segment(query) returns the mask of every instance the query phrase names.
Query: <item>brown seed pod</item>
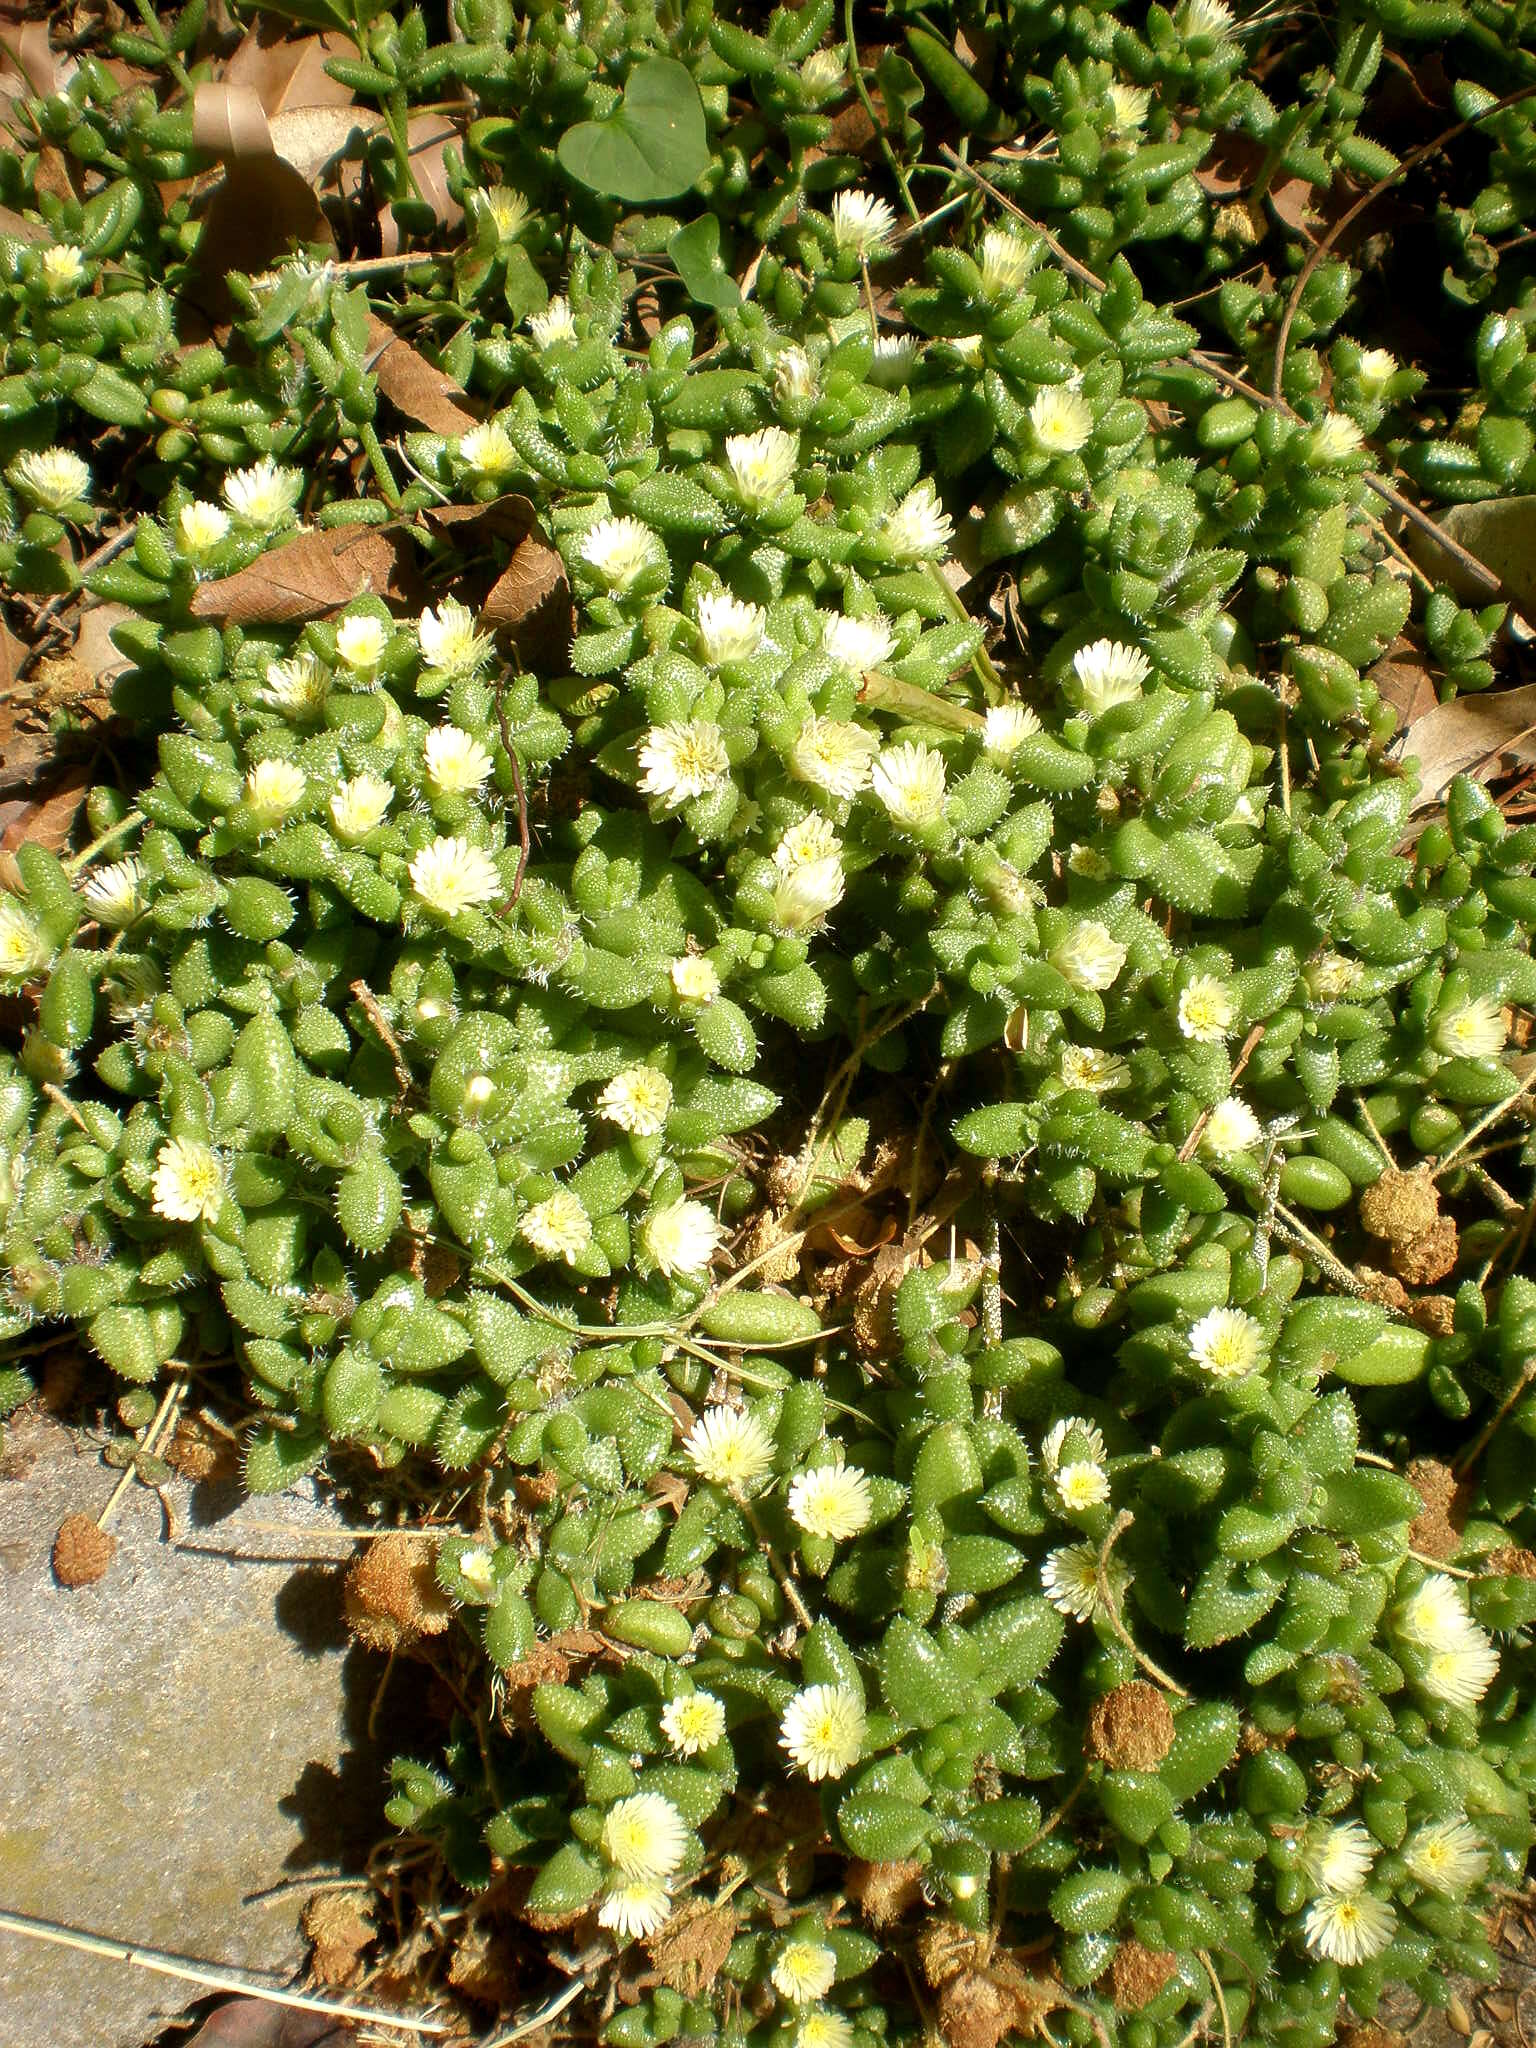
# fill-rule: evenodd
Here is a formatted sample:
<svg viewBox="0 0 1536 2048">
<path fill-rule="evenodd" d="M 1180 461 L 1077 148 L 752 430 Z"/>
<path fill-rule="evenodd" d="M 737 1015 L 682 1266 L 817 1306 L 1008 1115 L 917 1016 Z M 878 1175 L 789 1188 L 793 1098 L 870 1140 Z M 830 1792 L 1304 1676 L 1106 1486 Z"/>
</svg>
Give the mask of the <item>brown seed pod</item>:
<svg viewBox="0 0 1536 2048">
<path fill-rule="evenodd" d="M 1093 1703 L 1085 1734 L 1086 1754 L 1114 1769 L 1151 1771 L 1166 1757 L 1174 1742 L 1175 1724 L 1165 1696 L 1157 1687 L 1138 1679 L 1116 1687 Z"/>
<path fill-rule="evenodd" d="M 60 1586 L 74 1589 L 98 1583 L 106 1574 L 116 1547 L 116 1539 L 111 1533 L 98 1527 L 94 1519 L 83 1512 L 67 1517 L 58 1530 L 52 1552 L 52 1569 Z"/>
</svg>

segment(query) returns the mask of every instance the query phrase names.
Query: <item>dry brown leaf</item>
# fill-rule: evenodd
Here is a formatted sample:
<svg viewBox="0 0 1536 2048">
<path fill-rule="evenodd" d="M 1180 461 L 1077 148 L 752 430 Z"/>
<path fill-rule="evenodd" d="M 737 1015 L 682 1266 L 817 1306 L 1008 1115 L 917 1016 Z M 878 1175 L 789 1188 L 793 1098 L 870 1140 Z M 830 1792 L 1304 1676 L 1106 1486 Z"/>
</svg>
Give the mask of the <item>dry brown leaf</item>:
<svg viewBox="0 0 1536 2048">
<path fill-rule="evenodd" d="M 326 2015 L 298 2011 L 253 1998 L 238 1998 L 219 2005 L 188 2044 L 186 2048 L 341 2048 L 354 2039 L 349 2029 L 343 2030 Z"/>
<path fill-rule="evenodd" d="M 468 431 L 479 422 L 468 408 L 467 395 L 453 379 L 430 363 L 375 315 L 369 314 L 368 352 L 381 391 L 404 417 L 431 432 L 453 438 Z M 454 509 L 486 510 L 479 507 Z"/>
<path fill-rule="evenodd" d="M 331 104 L 288 108 L 274 116 L 269 125 L 275 153 L 311 185 L 325 182 L 343 158 L 360 154 L 367 137 L 384 126 L 383 116 L 373 109 Z"/>
<path fill-rule="evenodd" d="M 1370 671 L 1370 679 L 1381 697 L 1395 712 L 1400 730 L 1409 727 L 1437 706 L 1438 696 L 1433 679 L 1422 658 L 1407 639 L 1402 639 Z"/>
<path fill-rule="evenodd" d="M 443 114 L 416 114 L 408 122 L 407 137 L 411 165 L 421 198 L 432 208 L 441 227 L 451 230 L 463 220 L 462 209 L 448 189 L 444 149 L 461 141 L 461 125 Z M 377 215 L 382 255 L 393 256 L 401 253 L 402 237 L 391 207 L 383 206 Z M 362 166 L 350 163 L 342 171 L 342 192 L 349 205 L 358 206 L 364 199 Z"/>
<path fill-rule="evenodd" d="M 267 116 L 275 117 L 286 108 L 348 105 L 353 99 L 352 90 L 336 81 L 325 69 L 327 58 L 355 56 L 350 39 L 330 31 L 296 38 L 285 36 L 283 23 L 269 15 L 261 18 L 245 37 L 224 66 L 225 82 L 254 90 Z"/>
<path fill-rule="evenodd" d="M 218 82 L 198 85 L 193 96 L 193 133 L 198 147 L 226 159 L 225 175 L 211 194 L 186 293 L 215 326 L 232 318 L 235 311 L 226 280 L 230 271 L 261 274 L 294 244 L 320 243 L 333 246 L 334 238 L 310 180 L 278 154 L 267 116 L 258 95 L 248 86 Z"/>
<path fill-rule="evenodd" d="M 0 841 L 0 852 L 11 853 L 24 844 L 35 844 L 57 854 L 68 844 L 77 818 L 93 779 L 88 770 L 82 767 L 72 769 L 45 796 L 24 798 L 18 806 L 5 806 L 7 812 L 15 811 L 15 815 L 8 816 Z"/>
<path fill-rule="evenodd" d="M 514 648 L 522 665 L 537 669 L 563 657 L 569 646 L 574 623 L 568 579 L 560 553 L 539 535 L 530 533 L 518 543 L 508 564 L 489 593 L 482 608 L 482 618 Z"/>
<path fill-rule="evenodd" d="M 1536 684 L 1470 695 L 1439 706 L 1417 719 L 1403 734 L 1399 756 L 1418 760 L 1420 785 L 1413 808 L 1424 809 L 1437 803 L 1458 773 L 1481 776 L 1507 758 L 1526 763 L 1536 762 Z"/>
<path fill-rule="evenodd" d="M 263 555 L 230 577 L 204 583 L 195 593 L 191 607 L 193 616 L 244 625 L 289 623 L 321 616 L 366 593 L 403 599 L 415 590 L 411 563 L 401 534 L 367 526 L 310 531 Z"/>
<path fill-rule="evenodd" d="M 532 501 L 522 494 L 505 493 L 494 499 L 480 504 L 432 506 L 424 509 L 421 518 L 434 532 L 451 537 L 462 547 L 467 540 L 495 536 L 515 544 L 530 532 L 536 521 L 536 509 Z"/>
</svg>

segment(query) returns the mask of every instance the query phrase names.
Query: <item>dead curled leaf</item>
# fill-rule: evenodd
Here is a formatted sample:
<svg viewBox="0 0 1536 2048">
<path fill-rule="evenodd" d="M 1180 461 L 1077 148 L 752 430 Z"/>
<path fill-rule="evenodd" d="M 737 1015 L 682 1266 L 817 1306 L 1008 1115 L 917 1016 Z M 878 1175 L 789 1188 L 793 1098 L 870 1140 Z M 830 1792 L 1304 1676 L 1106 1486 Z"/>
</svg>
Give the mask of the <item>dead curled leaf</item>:
<svg viewBox="0 0 1536 2048">
<path fill-rule="evenodd" d="M 354 2039 L 349 2029 L 343 2029 L 325 2015 L 295 2010 L 254 1998 L 236 1998 L 218 2006 L 188 2044 L 188 2048 L 340 2048 Z"/>
<path fill-rule="evenodd" d="M 359 595 L 372 594 L 408 603 L 419 593 L 414 563 L 405 533 L 374 527 L 347 527 L 306 532 L 280 547 L 267 552 L 230 577 L 201 584 L 190 606 L 195 617 L 242 625 L 292 623 L 338 610 Z"/>
<path fill-rule="evenodd" d="M 469 409 L 467 395 L 453 379 L 430 363 L 375 315 L 369 314 L 368 353 L 381 392 L 401 415 L 429 432 L 453 438 L 471 430 L 479 421 Z"/>
<path fill-rule="evenodd" d="M 253 90 L 267 115 L 275 117 L 289 107 L 343 106 L 353 101 L 352 89 L 332 78 L 325 68 L 327 60 L 355 55 L 350 39 L 332 31 L 296 38 L 285 33 L 286 23 L 266 15 L 251 28 L 223 67 L 225 82 Z"/>
<path fill-rule="evenodd" d="M 1402 736 L 1399 758 L 1415 758 L 1419 764 L 1419 787 L 1414 806 L 1418 811 L 1438 803 L 1457 774 L 1480 777 L 1507 759 L 1527 763 L 1536 762 L 1536 683 L 1515 688 L 1468 695 L 1438 706 L 1413 722 Z"/>
<path fill-rule="evenodd" d="M 482 606 L 482 619 L 514 649 L 523 666 L 538 668 L 550 660 L 560 661 L 569 646 L 573 623 L 569 584 L 563 560 L 557 550 L 536 533 L 529 533 L 518 543 L 507 565 Z"/>
</svg>

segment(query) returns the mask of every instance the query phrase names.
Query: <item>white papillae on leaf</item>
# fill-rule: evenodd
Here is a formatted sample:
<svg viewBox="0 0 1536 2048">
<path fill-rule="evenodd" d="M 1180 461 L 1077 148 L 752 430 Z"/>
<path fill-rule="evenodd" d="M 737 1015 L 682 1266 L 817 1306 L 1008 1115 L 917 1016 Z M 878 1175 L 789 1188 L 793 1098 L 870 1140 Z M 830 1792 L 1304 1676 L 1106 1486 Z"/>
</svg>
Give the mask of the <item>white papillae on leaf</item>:
<svg viewBox="0 0 1536 2048">
<path fill-rule="evenodd" d="M 642 771 L 639 790 L 673 808 L 721 785 L 729 778 L 730 764 L 720 727 L 709 720 L 700 720 L 650 727 L 638 749 L 638 761 Z"/>
<path fill-rule="evenodd" d="M 687 1846 L 687 1828 L 677 1808 L 661 1794 L 641 1792 L 620 1800 L 606 1812 L 601 1833 L 601 1848 L 607 1860 L 629 1880 L 656 1883 L 669 1877 L 681 1862 Z"/>
<path fill-rule="evenodd" d="M 349 844 L 355 844 L 365 839 L 382 822 L 390 807 L 394 794 L 393 785 L 366 770 L 338 785 L 331 795 L 329 809 L 333 825 L 339 837 Z"/>
<path fill-rule="evenodd" d="M 592 1234 L 591 1220 L 580 1198 L 568 1189 L 558 1189 L 555 1193 L 530 1207 L 519 1221 L 519 1233 L 535 1250 L 548 1257 L 557 1257 L 570 1264 L 588 1248 Z"/>
<path fill-rule="evenodd" d="M 430 909 L 447 916 L 490 904 L 503 896 L 504 888 L 496 862 L 489 853 L 457 835 L 441 835 L 414 856 L 408 870 L 414 893 Z"/>
<path fill-rule="evenodd" d="M 878 746 L 877 736 L 855 723 L 812 716 L 802 726 L 791 747 L 789 769 L 796 778 L 841 800 L 851 799 L 868 783 Z"/>
<path fill-rule="evenodd" d="M 782 1715 L 780 1741 L 791 1761 L 813 1782 L 841 1778 L 860 1760 L 866 1731 L 866 1714 L 858 1695 L 846 1687 L 819 1683 L 801 1691 L 790 1700 Z"/>
<path fill-rule="evenodd" d="M 642 1247 L 656 1267 L 668 1278 L 680 1275 L 692 1278 L 704 1276 L 723 1238 L 723 1230 L 712 1211 L 699 1201 L 681 1200 L 649 1211 L 639 1228 Z"/>
<path fill-rule="evenodd" d="M 756 1416 L 748 1411 L 717 1405 L 704 1410 L 683 1442 L 683 1451 L 703 1479 L 734 1492 L 744 1492 L 771 1473 L 774 1454 L 773 1441 Z"/>
<path fill-rule="evenodd" d="M 199 1141 L 175 1138 L 160 1148 L 152 1181 L 152 1205 L 155 1213 L 172 1222 L 214 1221 L 222 1205 L 225 1187 L 224 1166 L 214 1149 Z"/>
<path fill-rule="evenodd" d="M 620 1128 L 634 1135 L 647 1137 L 659 1135 L 664 1128 L 672 1103 L 672 1088 L 669 1078 L 657 1068 L 644 1064 L 635 1064 L 623 1069 L 609 1080 L 596 1100 L 599 1113 Z"/>
<path fill-rule="evenodd" d="M 1193 1363 L 1203 1372 L 1218 1379 L 1243 1377 L 1257 1370 L 1265 1357 L 1266 1341 L 1263 1326 L 1240 1308 L 1218 1307 L 1207 1312 L 1192 1327 L 1189 1338 L 1190 1355 Z"/>
<path fill-rule="evenodd" d="M 1304 1917 L 1303 1929 L 1307 1947 L 1315 1954 L 1348 1967 L 1372 1959 L 1388 1946 L 1396 1929 L 1396 1915 L 1390 1904 L 1363 1890 L 1353 1894 L 1327 1893 L 1312 1904 Z"/>
<path fill-rule="evenodd" d="M 868 1479 L 860 1469 L 835 1460 L 808 1468 L 792 1481 L 787 1495 L 790 1518 L 809 1534 L 839 1541 L 849 1540 L 861 1533 L 873 1518 L 873 1505 Z"/>
<path fill-rule="evenodd" d="M 686 1758 L 713 1749 L 724 1737 L 727 1725 L 726 1712 L 722 1701 L 706 1691 L 696 1691 L 673 1699 L 661 1710 L 660 1721 L 662 1732 L 675 1753 Z"/>
</svg>

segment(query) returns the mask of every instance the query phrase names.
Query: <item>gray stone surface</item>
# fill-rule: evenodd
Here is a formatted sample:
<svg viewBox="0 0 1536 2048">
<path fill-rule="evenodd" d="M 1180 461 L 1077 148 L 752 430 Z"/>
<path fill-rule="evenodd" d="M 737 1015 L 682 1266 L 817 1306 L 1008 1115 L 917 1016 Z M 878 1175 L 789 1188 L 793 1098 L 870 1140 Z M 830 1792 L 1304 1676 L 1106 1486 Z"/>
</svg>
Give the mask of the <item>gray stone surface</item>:
<svg viewBox="0 0 1536 2048">
<path fill-rule="evenodd" d="M 378 1668 L 345 1652 L 336 1568 L 211 1555 L 214 1547 L 280 1554 L 346 1555 L 334 1515 L 309 1492 L 245 1503 L 232 1483 L 170 1489 L 181 1544 L 167 1543 L 160 1500 L 135 1485 L 114 1518 L 118 1554 L 98 1585 L 68 1592 L 54 1582 L 49 1559 L 56 1530 L 71 1512 L 99 1513 L 115 1481 L 93 1445 L 36 1409 L 13 1419 L 0 1471 L 0 1905 L 145 1945 L 248 1969 L 288 1971 L 303 1958 L 297 1923 L 303 1891 L 248 1905 L 243 1898 L 310 1869 L 353 1867 L 378 1833 L 384 1757 L 354 1742 Z M 167 2017 L 205 1993 L 129 1966 L 0 1933 L 0 2048 L 141 2048 Z M 293 1537 L 237 1533 L 252 1523 L 292 1525 Z"/>
</svg>

